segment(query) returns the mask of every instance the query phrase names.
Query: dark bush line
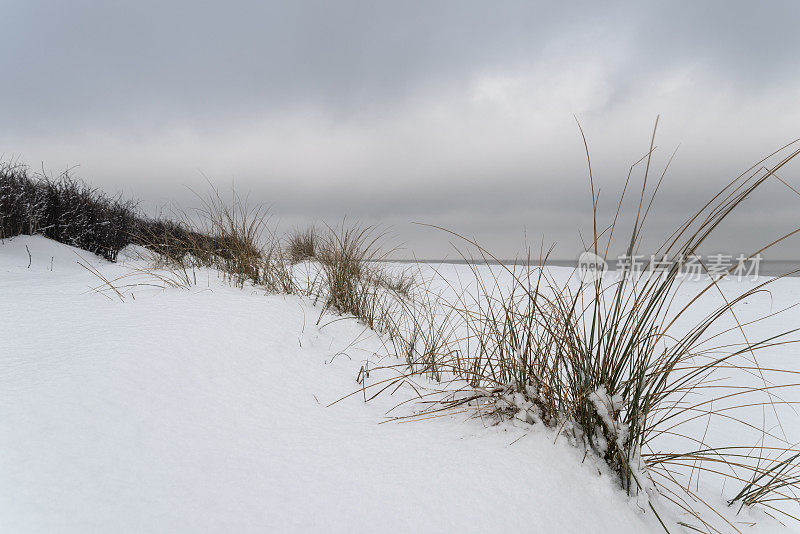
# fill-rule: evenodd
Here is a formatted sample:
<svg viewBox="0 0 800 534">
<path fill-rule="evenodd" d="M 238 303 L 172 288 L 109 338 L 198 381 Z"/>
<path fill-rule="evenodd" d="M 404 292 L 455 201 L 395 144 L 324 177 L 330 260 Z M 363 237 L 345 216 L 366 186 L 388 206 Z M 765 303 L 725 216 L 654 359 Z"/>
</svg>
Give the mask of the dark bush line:
<svg viewBox="0 0 800 534">
<path fill-rule="evenodd" d="M 131 242 L 131 237 L 137 225 L 142 222 L 137 216 L 136 203 L 116 197 L 111 197 L 79 180 L 73 179 L 67 171 L 54 179 L 41 175 L 30 175 L 27 167 L 19 164 L 5 163 L 0 166 L 0 239 L 22 234 L 39 234 L 66 244 L 92 252 L 112 261 L 116 259 L 119 250 Z"/>
<path fill-rule="evenodd" d="M 230 247 L 226 237 L 212 237 L 189 229 L 182 223 L 164 219 L 152 219 L 141 216 L 134 201 L 108 195 L 65 172 L 55 178 L 30 173 L 27 166 L 14 163 L 2 163 L 0 167 L 0 239 L 21 235 L 39 234 L 54 240 L 89 251 L 114 262 L 120 250 L 130 244 L 139 244 L 171 259 L 181 259 L 189 253 L 196 254 L 200 251 L 223 258 Z"/>
</svg>

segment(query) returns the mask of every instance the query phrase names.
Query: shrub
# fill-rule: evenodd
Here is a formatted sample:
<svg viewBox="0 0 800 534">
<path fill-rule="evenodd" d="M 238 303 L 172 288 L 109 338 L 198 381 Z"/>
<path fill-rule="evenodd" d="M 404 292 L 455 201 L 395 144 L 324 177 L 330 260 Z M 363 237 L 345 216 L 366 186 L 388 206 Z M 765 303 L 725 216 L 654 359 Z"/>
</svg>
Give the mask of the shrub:
<svg viewBox="0 0 800 534">
<path fill-rule="evenodd" d="M 137 224 L 136 203 L 107 195 L 72 178 L 67 171 L 54 180 L 42 175 L 30 175 L 26 166 L 4 162 L 0 167 L 0 239 L 22 234 L 28 235 L 37 234 L 92 252 L 112 261 L 116 259 L 118 252 L 129 243 Z"/>
</svg>

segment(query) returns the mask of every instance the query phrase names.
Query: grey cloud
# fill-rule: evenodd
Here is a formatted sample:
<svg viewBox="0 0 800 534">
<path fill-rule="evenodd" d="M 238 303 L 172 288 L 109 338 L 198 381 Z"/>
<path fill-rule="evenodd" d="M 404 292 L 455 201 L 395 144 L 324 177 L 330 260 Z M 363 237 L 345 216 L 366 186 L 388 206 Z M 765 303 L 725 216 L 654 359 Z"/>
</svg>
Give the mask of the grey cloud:
<svg viewBox="0 0 800 534">
<path fill-rule="evenodd" d="M 165 112 L 186 121 L 193 117 L 231 119 L 258 112 L 304 104 L 319 106 L 331 113 L 370 110 L 379 113 L 383 104 L 408 97 L 421 87 L 464 84 L 474 71 L 489 68 L 513 68 L 547 56 L 550 39 L 604 39 L 616 25 L 624 34 L 632 31 L 621 6 L 586 2 L 558 8 L 553 2 L 228 2 L 13 2 L 4 9 L 5 27 L 0 65 L 4 71 L 21 74 L 2 90 L 4 99 L 15 104 L 11 116 L 24 126 L 35 112 L 54 120 L 89 122 L 109 116 L 132 121 L 134 117 L 153 125 Z"/>
</svg>

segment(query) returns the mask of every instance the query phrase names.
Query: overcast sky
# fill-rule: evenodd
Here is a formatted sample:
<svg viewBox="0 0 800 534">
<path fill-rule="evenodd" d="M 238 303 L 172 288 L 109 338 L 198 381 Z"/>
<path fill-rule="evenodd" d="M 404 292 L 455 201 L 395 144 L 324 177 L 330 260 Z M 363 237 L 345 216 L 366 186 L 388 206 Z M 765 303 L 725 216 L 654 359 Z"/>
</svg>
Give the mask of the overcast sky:
<svg viewBox="0 0 800 534">
<path fill-rule="evenodd" d="M 94 186 L 140 199 L 148 212 L 174 204 L 188 208 L 196 203 L 189 189 L 204 190 L 207 179 L 224 190 L 233 183 L 239 192 L 270 205 L 275 220 L 284 226 L 347 219 L 382 224 L 417 257 L 454 257 L 444 233 L 410 224 L 415 221 L 439 225 L 477 238 L 500 256 L 513 257 L 525 243 L 557 243 L 556 256 L 568 260 L 580 252 L 580 233 L 590 236 L 591 204 L 583 145 L 573 115 L 579 118 L 589 141 L 603 217 L 609 217 L 630 165 L 647 150 L 655 116 L 661 114 L 655 162 L 659 172 L 674 149 L 680 146 L 650 221 L 652 236 L 661 237 L 727 182 L 769 152 L 800 136 L 800 3 L 795 1 L 582 3 L 474 1 L 430 2 L 283 2 L 73 1 L 0 0 L 0 73 L 0 153 L 54 173 L 78 164 L 76 173 Z M 712 246 L 731 253 L 750 252 L 768 238 L 800 227 L 800 197 L 776 181 L 750 200 Z M 793 164 L 780 176 L 800 190 L 800 164 Z M 773 257 L 800 258 L 800 241 L 796 240 Z"/>
</svg>

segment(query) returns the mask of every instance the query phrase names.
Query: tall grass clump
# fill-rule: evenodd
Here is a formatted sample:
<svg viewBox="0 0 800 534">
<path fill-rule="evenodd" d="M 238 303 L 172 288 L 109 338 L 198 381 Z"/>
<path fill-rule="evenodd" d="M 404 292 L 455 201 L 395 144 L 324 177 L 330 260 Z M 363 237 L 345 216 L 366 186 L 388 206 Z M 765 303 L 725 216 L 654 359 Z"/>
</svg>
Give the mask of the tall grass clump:
<svg viewBox="0 0 800 534">
<path fill-rule="evenodd" d="M 240 287 L 247 281 L 257 284 L 261 284 L 265 257 L 262 250 L 267 220 L 266 210 L 260 207 L 250 208 L 247 201 L 232 191 L 230 200 L 223 199 L 219 192 L 214 189 L 204 200 L 203 205 L 199 210 L 202 233 L 209 236 L 212 249 L 210 253 L 214 260 L 214 266 L 229 275 L 234 284 Z"/>
<path fill-rule="evenodd" d="M 713 532 L 717 527 L 699 511 L 704 507 L 724 522 L 728 521 L 695 492 L 699 476 L 721 478 L 729 492 L 729 504 L 739 506 L 758 504 L 771 515 L 798 518 L 781 503 L 800 502 L 795 491 L 800 481 L 800 449 L 780 432 L 779 408 L 794 404 L 777 395 L 796 385 L 792 371 L 761 367 L 757 355 L 798 340 L 793 336 L 800 328 L 779 332 L 764 339 L 751 339 L 737 314 L 738 304 L 764 291 L 778 279 L 766 279 L 733 295 L 724 294 L 717 276 L 707 276 L 704 283 L 688 286 L 682 270 L 713 233 L 757 190 L 800 153 L 791 144 L 763 160 L 732 181 L 676 229 L 647 258 L 658 258 L 658 266 L 647 261 L 639 273 L 582 277 L 577 270 L 568 281 L 556 280 L 546 268 L 532 267 L 530 261 L 507 266 L 478 243 L 454 233 L 465 245 L 462 250 L 477 284 L 474 291 L 458 291 L 449 304 L 459 324 L 444 331 L 438 321 L 435 332 L 451 332 L 428 356 L 412 361 L 416 372 L 461 379 L 465 387 L 442 396 L 429 410 L 473 406 L 480 412 L 550 426 L 604 461 L 627 493 L 649 495 L 655 490 L 691 517 L 684 526 Z M 643 167 L 642 181 L 635 197 L 630 229 L 620 240 L 628 258 L 640 255 L 646 221 L 669 164 L 653 179 L 653 140 L 648 151 L 629 171 L 613 220 L 603 227 L 597 216 L 598 195 L 589 164 L 594 226 L 587 252 L 606 262 L 619 239 L 623 200 L 632 186 L 633 173 Z M 740 426 L 742 443 L 718 443 L 706 438 L 703 430 L 715 420 Z M 798 228 L 768 241 L 751 258 L 799 232 Z M 710 312 L 698 305 L 704 297 L 720 297 L 722 303 Z M 764 416 L 760 422 L 750 420 L 753 408 Z M 677 290 L 689 291 L 687 298 L 676 298 Z M 726 336 L 737 335 L 740 341 L 730 342 Z"/>
<path fill-rule="evenodd" d="M 201 206 L 192 212 L 179 212 L 174 219 L 163 219 L 147 221 L 142 224 L 137 235 L 137 242 L 155 253 L 154 260 L 183 274 L 189 280 L 194 269 L 199 267 L 218 269 L 234 286 L 241 287 L 248 283 L 265 288 L 272 292 L 293 293 L 296 287 L 291 271 L 291 265 L 274 233 L 268 227 L 267 211 L 262 207 L 250 207 L 245 199 L 232 191 L 229 199 L 224 198 L 215 188 L 205 197 L 201 197 Z"/>
<path fill-rule="evenodd" d="M 71 177 L 67 170 L 54 179 L 42 174 L 31 174 L 27 166 L 6 162 L 0 164 L 0 239 L 22 234 L 27 235 L 39 234 L 54 240 L 89 251 L 112 261 L 116 259 L 118 252 L 128 244 L 137 224 L 136 203 L 109 196 Z"/>
<path fill-rule="evenodd" d="M 286 249 L 289 260 L 293 263 L 297 263 L 315 258 L 316 254 L 318 237 L 316 228 L 311 226 L 303 230 L 295 230 L 288 236 Z"/>
<path fill-rule="evenodd" d="M 319 239 L 315 257 L 319 264 L 322 276 L 321 288 L 315 292 L 324 299 L 324 309 L 329 309 L 339 313 L 353 315 L 371 328 L 382 333 L 390 332 L 392 325 L 391 315 L 395 300 L 378 281 L 386 277 L 379 263 L 386 255 L 380 245 L 385 236 L 374 227 L 348 223 L 344 221 L 335 227 L 328 226 L 325 234 Z"/>
</svg>

